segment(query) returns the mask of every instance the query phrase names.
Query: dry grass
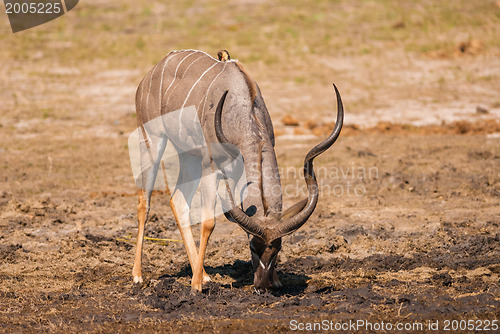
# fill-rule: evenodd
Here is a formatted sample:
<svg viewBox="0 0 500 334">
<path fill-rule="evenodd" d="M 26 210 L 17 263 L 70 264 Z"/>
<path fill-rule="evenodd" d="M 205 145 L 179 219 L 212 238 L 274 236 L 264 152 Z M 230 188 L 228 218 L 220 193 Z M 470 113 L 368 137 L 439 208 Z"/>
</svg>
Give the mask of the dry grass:
<svg viewBox="0 0 500 334">
<path fill-rule="evenodd" d="M 432 115 L 438 115 L 437 109 L 470 110 L 479 104 L 498 109 L 500 85 L 500 8 L 496 1 L 436 1 L 425 0 L 396 2 L 386 0 L 374 1 L 315 1 L 313 6 L 309 1 L 221 1 L 141 2 L 127 0 L 82 2 L 67 15 L 37 28 L 15 34 L 10 33 L 6 16 L 0 29 L 1 50 L 0 93 L 2 115 L 10 115 L 13 106 L 23 107 L 23 118 L 73 118 L 71 104 L 84 95 L 78 91 L 100 79 L 99 74 L 108 71 L 129 71 L 113 78 L 116 87 L 135 87 L 144 74 L 170 50 L 188 48 L 201 49 L 213 54 L 222 47 L 244 63 L 262 88 L 272 115 L 280 119 L 286 114 L 295 114 L 299 119 L 306 110 L 316 109 L 317 116 L 332 120 L 332 80 L 339 85 L 349 112 L 347 122 L 359 124 L 365 115 L 397 123 L 393 118 L 409 117 L 423 109 L 429 109 Z M 68 96 L 54 96 L 54 91 L 67 90 L 73 92 Z M 128 119 L 129 132 L 135 122 Z M 458 95 L 462 105 L 455 105 Z"/>
<path fill-rule="evenodd" d="M 286 63 L 315 65 L 311 60 L 314 55 L 335 54 L 341 56 L 356 56 L 369 53 L 378 54 L 395 47 L 418 53 L 447 49 L 451 52 L 456 44 L 472 38 L 480 38 L 487 50 L 500 48 L 499 33 L 500 9 L 494 1 L 469 2 L 464 0 L 438 3 L 429 0 L 394 2 L 389 0 L 369 1 L 315 1 L 313 6 L 306 0 L 282 1 L 238 1 L 229 3 L 225 1 L 138 2 L 129 1 L 96 1 L 89 3 L 80 3 L 69 15 L 40 27 L 13 36 L 4 20 L 2 31 L 3 47 L 2 56 L 7 59 L 26 60 L 36 60 L 41 51 L 62 66 L 80 66 L 84 64 L 94 64 L 98 60 L 108 61 L 109 68 L 119 68 L 139 65 L 146 67 L 153 65 L 167 50 L 185 48 L 200 48 L 212 53 L 223 47 L 233 51 L 245 63 L 281 64 L 287 70 Z"/>
</svg>

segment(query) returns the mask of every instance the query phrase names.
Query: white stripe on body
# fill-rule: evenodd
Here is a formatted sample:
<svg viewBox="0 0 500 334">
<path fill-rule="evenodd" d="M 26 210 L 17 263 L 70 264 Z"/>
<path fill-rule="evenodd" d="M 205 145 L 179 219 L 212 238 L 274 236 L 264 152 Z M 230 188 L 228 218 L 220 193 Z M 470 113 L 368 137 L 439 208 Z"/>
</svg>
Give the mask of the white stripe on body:
<svg viewBox="0 0 500 334">
<path fill-rule="evenodd" d="M 189 57 L 194 54 L 196 53 L 194 52 L 186 56 L 179 62 L 177 66 L 173 77 L 173 81 L 170 84 L 166 91 L 165 90 L 164 96 L 165 98 L 165 96 L 175 81 L 177 76 L 177 73 L 179 68 L 182 63 L 183 62 Z M 169 100 L 171 95 L 167 98 L 166 105 L 168 105 Z"/>
<path fill-rule="evenodd" d="M 189 91 L 186 97 L 184 102 L 181 107 L 181 109 L 185 107 L 186 103 L 195 87 L 204 76 L 207 73 L 215 66 L 218 64 L 216 63 L 214 63 L 214 64 L 204 71 L 201 75 L 193 85 Z"/>
<path fill-rule="evenodd" d="M 144 93 L 143 95 L 144 87 L 144 77 L 143 80 L 141 82 L 140 86 L 141 88 L 140 93 L 139 104 L 138 108 L 141 113 L 142 113 L 143 109 L 142 107 L 143 103 L 143 99 Z"/>
<path fill-rule="evenodd" d="M 168 54 L 183 52 L 187 51 L 191 51 L 205 54 L 207 56 L 217 61 L 219 61 L 220 60 L 216 59 L 209 54 L 204 51 L 192 49 L 186 49 L 182 50 L 178 50 L 172 51 Z"/>
<path fill-rule="evenodd" d="M 204 52 L 198 52 L 194 50 L 186 50 L 182 51 L 172 52 L 165 58 L 163 65 L 159 61 L 150 73 L 150 75 L 147 96 L 144 96 L 145 82 L 148 78 L 144 78 L 141 86 L 140 97 L 140 101 L 142 112 L 148 116 L 144 119 L 149 119 L 150 114 L 149 105 L 149 96 L 151 93 L 153 76 L 157 75 L 156 72 L 159 67 L 162 67 L 159 88 L 159 114 L 161 115 L 162 101 L 167 95 L 167 93 L 170 89 L 171 93 L 164 105 L 168 105 L 171 95 L 179 83 L 179 80 L 176 81 L 178 72 L 182 64 L 191 56 L 200 53 L 204 55 L 194 60 L 189 64 L 180 78 L 182 78 L 194 63 L 207 56 L 215 62 L 207 68 L 194 83 L 187 94 L 185 99 L 180 109 L 179 118 L 182 118 L 183 110 L 185 108 L 190 96 L 197 85 L 211 69 L 221 62 Z M 166 67 L 176 56 L 183 54 L 183 58 L 179 60 L 175 70 L 174 75 L 166 90 L 162 95 L 163 85 L 163 81 Z M 224 65 L 211 82 L 208 87 L 204 97 L 205 100 L 203 106 L 202 113 L 202 117 L 199 121 L 204 118 L 206 111 L 206 104 L 210 90 L 215 82 L 225 69 L 227 64 L 225 62 Z M 198 118 L 199 110 L 203 98 L 197 106 L 197 111 L 193 116 Z M 145 141 L 150 142 L 152 138 L 148 138 L 150 134 L 146 133 Z M 182 136 L 184 130 L 180 126 L 178 135 Z M 184 52 L 184 51 L 193 51 L 186 54 Z M 166 128 L 163 130 L 167 133 Z M 144 101 L 146 105 L 144 109 Z M 166 124 L 163 124 L 164 128 Z M 180 124 L 181 119 L 179 119 Z"/>
<path fill-rule="evenodd" d="M 163 80 L 165 68 L 166 66 L 172 58 L 173 57 L 167 57 L 164 61 L 164 63 L 162 69 L 161 77 L 160 81 L 159 94 L 159 109 L 160 107 L 159 113 L 161 116 L 161 108 L 162 94 Z"/>
<path fill-rule="evenodd" d="M 181 110 L 183 110 L 191 94 L 195 87 L 204 76 L 207 73 L 215 66 L 219 63 L 214 63 L 214 64 L 204 71 L 194 84 L 193 84 L 186 97 L 184 102 L 181 107 Z M 182 129 L 182 127 L 180 127 L 179 130 L 179 135 L 182 135 L 181 131 Z M 181 117 L 182 112 L 179 114 L 179 119 Z M 198 117 L 196 113 L 195 117 Z M 180 119 L 179 120 L 179 124 L 180 123 Z"/>
<path fill-rule="evenodd" d="M 192 65 L 198 61 L 199 60 L 203 58 L 204 57 L 200 57 L 196 59 L 197 60 L 192 61 L 190 65 L 188 66 L 187 67 L 183 74 L 182 73 L 182 78 L 184 77 L 186 73 Z"/>
<path fill-rule="evenodd" d="M 149 85 L 147 94 L 146 99 L 146 113 L 149 120 L 149 109 L 148 111 L 149 98 L 151 91 L 151 87 L 154 74 L 155 71 L 158 65 L 158 62 L 150 73 Z"/>
<path fill-rule="evenodd" d="M 224 71 L 227 64 L 225 62 L 221 70 L 215 77 L 210 84 L 207 89 L 207 91 L 204 97 L 204 101 L 205 100 L 203 105 L 202 112 L 200 120 L 200 122 L 203 122 L 205 115 L 206 105 L 208 98 L 209 93 L 211 88 L 213 84 L 220 75 Z"/>
</svg>

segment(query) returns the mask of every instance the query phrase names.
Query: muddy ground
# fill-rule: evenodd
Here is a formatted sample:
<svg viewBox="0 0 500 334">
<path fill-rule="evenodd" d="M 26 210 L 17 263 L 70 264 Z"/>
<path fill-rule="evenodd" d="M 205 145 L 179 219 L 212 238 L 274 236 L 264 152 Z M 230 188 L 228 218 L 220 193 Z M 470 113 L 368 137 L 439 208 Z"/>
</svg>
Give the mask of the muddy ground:
<svg viewBox="0 0 500 334">
<path fill-rule="evenodd" d="M 131 279 L 134 244 L 128 239 L 136 234 L 135 212 L 136 198 L 134 194 L 120 191 L 120 187 L 108 187 L 91 192 L 78 189 L 19 197 L 8 191 L 1 193 L 1 219 L 2 235 L 0 239 L 1 275 L 0 296 L 2 307 L 0 318 L 2 331 L 62 330 L 67 331 L 143 331 L 214 330 L 223 332 L 243 329 L 253 332 L 289 329 L 290 320 L 311 321 L 331 320 L 335 322 L 353 320 L 396 322 L 422 322 L 450 319 L 496 319 L 499 308 L 500 239 L 499 230 L 500 216 L 499 139 L 476 135 L 393 135 L 389 133 L 343 136 L 331 153 L 321 159 L 317 166 L 328 167 L 329 176 L 322 178 L 323 192 L 318 209 L 308 223 L 292 236 L 285 238 L 278 267 L 285 288 L 258 296 L 253 291 L 251 269 L 245 232 L 221 218 L 209 243 L 205 269 L 213 278 L 200 295 L 192 296 L 189 288 L 191 271 L 181 242 L 145 243 L 144 285 L 134 286 Z M 180 239 L 165 194 L 156 193 L 153 205 L 153 216 L 147 227 L 147 237 Z M 312 143 L 281 142 L 277 140 L 280 164 L 299 165 L 301 159 L 294 151 L 302 151 Z M 295 184 L 296 180 L 289 170 L 283 184 Z M 354 178 L 349 170 L 361 171 L 360 167 L 371 171 L 363 176 L 356 171 Z M 25 173 L 19 179 L 37 179 L 36 175 Z M 346 193 L 340 194 L 340 187 L 328 189 L 327 184 L 342 186 Z M 341 169 L 347 175 L 336 175 Z"/>
<path fill-rule="evenodd" d="M 68 15 L 26 32 L 12 35 L 5 15 L 0 16 L 0 325 L 0 332 L 283 332 L 292 330 L 294 325 L 325 321 L 340 325 L 352 322 L 423 324 L 408 332 L 442 332 L 446 320 L 473 320 L 473 331 L 494 332 L 491 320 L 499 320 L 500 300 L 500 58 L 498 1 L 426 1 L 319 1 L 316 8 L 308 1 L 161 2 L 111 1 L 80 2 Z M 285 207 L 303 197 L 305 188 L 300 171 L 305 153 L 331 130 L 335 103 L 331 82 L 339 87 L 346 109 L 346 126 L 334 147 L 315 161 L 321 193 L 317 210 L 300 230 L 284 239 L 278 266 L 284 288 L 259 295 L 253 291 L 247 234 L 221 217 L 209 242 L 205 265 L 212 280 L 198 296 L 190 293 L 191 269 L 165 193 L 154 193 L 151 218 L 146 228 L 147 239 L 144 249 L 143 285 L 133 286 L 131 274 L 135 247 L 137 193 L 129 163 L 127 140 L 136 125 L 134 105 L 135 89 L 146 72 L 172 49 L 195 48 L 214 54 L 223 47 L 243 63 L 261 88 L 275 126 L 277 155 L 282 171 Z M 360 326 L 347 332 L 372 332 L 376 329 Z M 438 325 L 438 331 L 428 327 L 429 321 Z M 196 240 L 199 226 L 194 226 Z"/>
</svg>

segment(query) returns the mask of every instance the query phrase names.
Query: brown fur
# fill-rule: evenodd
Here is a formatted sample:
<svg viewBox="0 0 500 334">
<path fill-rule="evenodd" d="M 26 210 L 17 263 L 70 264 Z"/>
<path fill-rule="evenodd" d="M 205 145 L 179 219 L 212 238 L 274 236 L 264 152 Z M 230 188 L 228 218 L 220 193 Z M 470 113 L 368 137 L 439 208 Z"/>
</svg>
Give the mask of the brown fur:
<svg viewBox="0 0 500 334">
<path fill-rule="evenodd" d="M 138 205 L 137 209 L 138 223 L 138 230 L 136 252 L 133 270 L 134 283 L 142 283 L 142 247 L 144 236 L 144 232 L 145 224 L 147 217 L 147 205 L 145 197 L 145 193 L 142 188 L 139 193 Z"/>
</svg>

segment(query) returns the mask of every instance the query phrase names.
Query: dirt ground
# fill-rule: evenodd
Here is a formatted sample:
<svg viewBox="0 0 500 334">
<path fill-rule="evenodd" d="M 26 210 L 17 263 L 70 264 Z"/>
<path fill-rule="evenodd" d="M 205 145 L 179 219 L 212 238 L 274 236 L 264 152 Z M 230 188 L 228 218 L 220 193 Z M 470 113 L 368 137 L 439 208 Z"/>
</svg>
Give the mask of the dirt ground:
<svg viewBox="0 0 500 334">
<path fill-rule="evenodd" d="M 141 77 L 174 46 L 185 47 L 183 42 L 152 44 L 156 39 L 130 43 L 133 49 L 144 47 L 145 58 L 127 52 L 115 62 L 113 44 L 139 36 L 159 17 L 144 10 L 131 18 L 144 24 L 111 40 L 99 35 L 112 54 L 105 55 L 83 36 L 67 42 L 64 34 L 32 32 L 16 39 L 2 25 L 1 36 L 9 49 L 0 50 L 0 112 L 0 332 L 283 332 L 293 330 L 293 325 L 327 321 L 337 325 L 353 322 L 424 324 L 407 332 L 436 332 L 427 326 L 438 321 L 441 332 L 446 320 L 474 320 L 475 332 L 500 316 L 500 61 L 498 45 L 488 40 L 461 45 L 463 34 L 449 44 L 429 50 L 428 45 L 405 48 L 390 39 L 371 44 L 347 45 L 348 54 L 328 55 L 321 50 L 311 68 L 296 66 L 294 52 L 279 53 L 298 69 L 292 76 L 285 63 L 267 59 L 268 53 L 246 55 L 245 46 L 234 41 L 230 52 L 246 61 L 246 67 L 259 83 L 274 122 L 277 136 L 276 150 L 282 173 L 285 207 L 302 198 L 305 187 L 299 171 L 305 154 L 331 129 L 335 104 L 331 81 L 333 76 L 346 105 L 346 125 L 338 142 L 315 162 L 322 192 L 316 212 L 300 230 L 284 239 L 278 266 L 284 288 L 258 295 L 254 292 L 247 236 L 239 227 L 220 217 L 208 246 L 205 267 L 212 280 L 198 296 L 190 293 L 191 269 L 165 193 L 155 192 L 144 251 L 143 285 L 133 286 L 131 274 L 135 246 L 137 193 L 130 168 L 126 138 L 135 129 L 134 94 Z M 84 19 L 99 9 L 110 25 L 87 29 L 124 29 L 117 13 L 130 14 L 132 7 L 98 1 L 93 5 L 78 4 L 73 21 L 57 21 L 68 31 L 75 32 Z M 398 15 L 388 21 L 390 36 L 404 33 L 419 22 L 417 13 L 400 23 Z M 194 47 L 217 50 L 211 41 L 185 36 Z M 351 34 L 354 41 L 362 43 L 361 35 L 374 28 L 369 21 Z M 95 59 L 73 63 L 64 56 L 86 57 L 96 49 Z M 243 22 L 225 22 L 224 32 L 242 29 Z M 27 46 L 38 38 L 50 42 L 48 47 Z M 378 332 L 372 328 L 361 326 L 348 332 Z M 353 20 L 352 8 L 343 2 L 347 20 Z M 494 35 L 498 26 L 493 25 L 484 36 Z M 259 36 L 277 38 L 270 29 Z M 288 10 L 285 4 L 276 5 L 275 12 Z M 247 8 L 244 1 L 229 10 Z M 373 11 L 368 2 L 360 10 Z M 50 25 L 37 31 L 50 32 Z M 483 22 L 498 22 L 487 16 Z M 297 45 L 307 40 L 299 35 Z M 29 48 L 28 56 L 18 52 Z M 199 226 L 194 226 L 196 239 Z"/>
<path fill-rule="evenodd" d="M 133 286 L 131 278 L 134 245 L 128 238 L 136 236 L 135 195 L 110 186 L 89 193 L 84 183 L 77 189 L 18 197 L 5 190 L 1 196 L 1 236 L 0 241 L 1 271 L 0 299 L 3 306 L 0 316 L 2 331 L 56 330 L 69 331 L 172 331 L 213 330 L 221 332 L 243 330 L 254 332 L 288 330 L 290 320 L 311 321 L 340 321 L 357 320 L 395 322 L 423 322 L 450 319 L 498 319 L 500 290 L 499 179 L 500 146 L 497 139 L 478 135 L 412 135 L 370 134 L 343 137 L 333 151 L 316 165 L 330 167 L 331 174 L 341 168 L 350 176 L 323 178 L 323 193 L 318 209 L 308 223 L 292 236 L 285 238 L 278 267 L 285 287 L 275 292 L 258 295 L 253 292 L 251 268 L 245 232 L 227 221 L 220 221 L 211 239 L 207 255 L 206 270 L 214 279 L 198 297 L 190 294 L 190 270 L 182 242 L 146 243 L 143 286 Z M 180 239 L 165 194 L 157 193 L 153 205 L 153 217 L 147 227 L 147 237 Z M 300 156 L 290 153 L 298 145 L 292 141 L 278 144 L 280 164 L 300 164 Z M 38 178 L 34 173 L 19 174 L 20 182 Z M 360 168 L 371 170 L 365 175 L 348 172 Z M 284 177 L 284 184 L 295 184 L 295 177 Z M 328 183 L 343 186 L 329 192 Z M 100 175 L 103 179 L 114 177 L 112 172 Z M 11 169 L 16 161 L 13 157 L 9 162 Z M 102 156 L 96 164 L 106 163 Z"/>
</svg>

